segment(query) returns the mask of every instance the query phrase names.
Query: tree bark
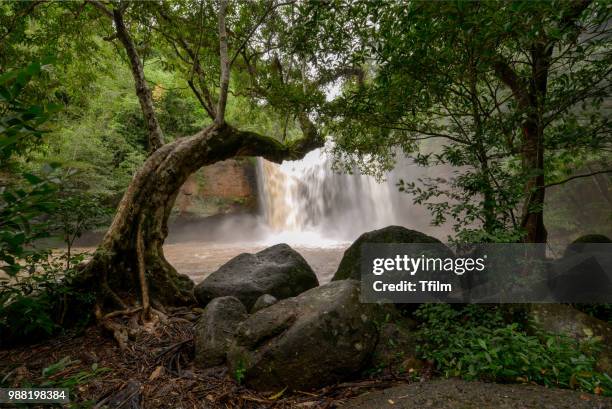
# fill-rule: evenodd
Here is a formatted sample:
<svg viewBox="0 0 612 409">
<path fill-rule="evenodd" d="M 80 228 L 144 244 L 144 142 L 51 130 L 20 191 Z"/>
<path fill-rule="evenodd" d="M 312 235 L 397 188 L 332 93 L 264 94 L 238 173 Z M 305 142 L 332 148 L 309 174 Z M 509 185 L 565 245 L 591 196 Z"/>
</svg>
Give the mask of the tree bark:
<svg viewBox="0 0 612 409">
<path fill-rule="evenodd" d="M 523 171 L 528 178 L 524 189 L 526 198 L 523 206 L 521 226 L 525 231 L 524 242 L 541 243 L 546 242 L 547 235 L 544 223 L 544 202 L 545 198 L 544 169 L 544 131 L 542 117 L 542 109 L 546 96 L 550 59 L 552 48 L 548 43 L 534 45 L 532 52 L 532 72 L 528 85 L 501 59 L 494 64 L 495 71 L 500 80 L 510 88 L 519 108 L 526 113 L 527 118 L 522 125 L 523 137 L 521 149 L 521 160 Z"/>
<path fill-rule="evenodd" d="M 225 112 L 229 87 L 230 75 L 230 64 L 228 52 L 228 41 L 226 25 L 227 0 L 220 0 L 220 7 L 218 15 L 219 43 L 220 55 L 220 69 L 221 67 L 219 94 L 218 104 L 216 112 L 215 122 L 218 126 L 225 122 Z"/>
<path fill-rule="evenodd" d="M 527 112 L 528 117 L 523 128 L 524 136 L 522 154 L 522 163 L 524 171 L 528 173 L 529 178 L 525 190 L 527 199 L 524 204 L 522 222 L 522 226 L 526 232 L 526 242 L 545 243 L 547 239 L 547 234 L 544 224 L 545 182 L 544 155 L 544 130 L 543 119 L 549 72 L 553 46 L 547 40 L 534 44 L 531 52 L 532 66 L 531 80 L 529 86 L 529 103 Z"/>
<path fill-rule="evenodd" d="M 179 189 L 190 175 L 201 167 L 236 156 L 262 156 L 271 161 L 280 162 L 285 159 L 299 159 L 309 151 L 323 145 L 323 139 L 311 129 L 304 129 L 305 137 L 291 144 L 283 144 L 273 138 L 235 129 L 231 126 L 214 124 L 194 135 L 166 144 L 153 153 L 135 175 L 121 201 L 113 222 L 96 252 L 80 278 L 80 285 L 93 290 L 104 309 L 126 308 L 126 300 L 130 302 L 139 298 L 138 290 L 140 286 L 139 267 L 144 264 L 151 305 L 179 305 L 194 302 L 192 293 L 193 283 L 188 277 L 180 274 L 165 259 L 162 246 L 168 233 L 168 219 Z M 144 263 L 140 263 L 137 256 L 139 244 L 143 247 Z"/>
</svg>

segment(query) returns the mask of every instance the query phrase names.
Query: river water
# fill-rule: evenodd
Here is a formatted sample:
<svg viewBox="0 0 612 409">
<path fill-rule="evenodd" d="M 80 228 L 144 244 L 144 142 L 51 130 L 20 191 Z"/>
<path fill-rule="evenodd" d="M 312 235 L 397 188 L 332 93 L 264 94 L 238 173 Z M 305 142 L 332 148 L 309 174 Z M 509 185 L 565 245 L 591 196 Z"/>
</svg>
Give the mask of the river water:
<svg viewBox="0 0 612 409">
<path fill-rule="evenodd" d="M 180 272 L 189 275 L 191 279 L 198 283 L 230 259 L 244 252 L 253 253 L 264 249 L 268 246 L 260 243 L 226 244 L 220 244 L 192 242 L 169 244 L 164 246 L 164 252 L 168 261 Z M 334 274 L 345 250 L 350 243 L 337 243 L 336 245 L 323 247 L 296 245 L 291 246 L 301 254 L 316 273 L 320 283 L 325 283 L 330 281 Z"/>
</svg>

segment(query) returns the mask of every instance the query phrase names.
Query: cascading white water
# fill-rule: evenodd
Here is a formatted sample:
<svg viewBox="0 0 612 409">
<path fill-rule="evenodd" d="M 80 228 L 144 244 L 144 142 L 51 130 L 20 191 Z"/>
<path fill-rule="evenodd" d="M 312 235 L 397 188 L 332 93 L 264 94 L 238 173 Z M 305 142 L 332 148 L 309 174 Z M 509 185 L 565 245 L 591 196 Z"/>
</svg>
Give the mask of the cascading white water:
<svg viewBox="0 0 612 409">
<path fill-rule="evenodd" d="M 301 161 L 286 161 L 280 165 L 258 158 L 258 186 L 262 213 L 266 223 L 274 234 L 288 241 L 296 240 L 314 242 L 321 240 L 331 240 L 340 241 L 353 240 L 361 233 L 393 224 L 397 224 L 415 228 L 420 224 L 414 219 L 415 209 L 409 197 L 399 192 L 396 185 L 397 179 L 394 174 L 389 174 L 385 181 L 379 182 L 373 177 L 357 174 L 340 174 L 332 171 L 331 160 L 324 150 L 318 149 L 309 153 Z M 423 208 L 419 210 L 419 216 L 424 216 Z M 409 165 L 405 168 L 418 169 L 413 165 Z"/>
</svg>

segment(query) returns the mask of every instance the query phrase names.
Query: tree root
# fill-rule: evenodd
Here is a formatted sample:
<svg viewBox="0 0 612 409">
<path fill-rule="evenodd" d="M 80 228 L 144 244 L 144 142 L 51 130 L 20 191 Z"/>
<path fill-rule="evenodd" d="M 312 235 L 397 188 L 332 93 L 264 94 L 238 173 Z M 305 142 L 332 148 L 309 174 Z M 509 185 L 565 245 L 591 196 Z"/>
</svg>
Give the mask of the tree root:
<svg viewBox="0 0 612 409">
<path fill-rule="evenodd" d="M 146 268 L 144 254 L 144 240 L 142 230 L 143 219 L 142 216 L 138 226 L 137 233 L 136 244 L 138 269 L 142 300 L 142 308 L 143 312 L 142 317 L 145 322 L 151 320 L 151 311 L 149 299 L 149 294 L 146 277 Z"/>
<path fill-rule="evenodd" d="M 118 311 L 102 316 L 102 310 L 99 305 L 96 305 L 95 310 L 96 319 L 98 320 L 99 324 L 113 334 L 114 339 L 116 340 L 121 350 L 124 351 L 127 349 L 127 345 L 129 337 L 128 332 L 126 327 L 120 324 L 116 323 L 111 320 L 112 317 L 124 314 L 127 310 Z"/>
<path fill-rule="evenodd" d="M 119 310 L 103 314 L 102 309 L 98 303 L 95 308 L 95 315 L 98 322 L 102 327 L 111 333 L 122 351 L 127 350 L 129 339 L 135 337 L 140 331 L 153 332 L 158 323 L 163 323 L 167 322 L 168 318 L 166 314 L 155 309 L 150 309 L 149 317 L 146 321 L 143 315 L 138 316 L 137 313 L 143 311 L 143 307 L 141 306 Z M 127 325 L 112 320 L 118 317 L 127 317 L 132 316 Z"/>
</svg>

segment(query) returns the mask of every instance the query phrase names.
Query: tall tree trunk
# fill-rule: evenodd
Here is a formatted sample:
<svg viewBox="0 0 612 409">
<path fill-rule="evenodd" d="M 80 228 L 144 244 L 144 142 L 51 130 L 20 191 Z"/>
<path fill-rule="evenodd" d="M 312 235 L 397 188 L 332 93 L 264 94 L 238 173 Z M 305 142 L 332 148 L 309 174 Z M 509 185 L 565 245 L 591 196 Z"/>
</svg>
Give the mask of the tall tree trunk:
<svg viewBox="0 0 612 409">
<path fill-rule="evenodd" d="M 544 224 L 544 203 L 545 199 L 544 176 L 544 153 L 543 138 L 538 129 L 537 124 L 531 122 L 524 126 L 524 136 L 522 160 L 522 165 L 523 169 L 528 175 L 528 180 L 525 189 L 526 198 L 524 203 L 522 221 L 521 225 L 525 231 L 525 241 L 535 243 L 543 243 L 547 241 L 547 233 Z"/>
<path fill-rule="evenodd" d="M 534 44 L 531 52 L 532 70 L 528 94 L 529 103 L 527 109 L 528 118 L 523 127 L 522 163 L 524 172 L 528 175 L 528 181 L 525 188 L 526 197 L 523 210 L 522 226 L 526 231 L 526 242 L 539 243 L 545 243 L 547 239 L 547 234 L 544 223 L 545 183 L 544 154 L 544 136 L 543 119 L 545 102 L 547 95 L 548 78 L 553 47 L 548 41 L 542 41 Z"/>
<path fill-rule="evenodd" d="M 544 41 L 534 43 L 531 52 L 531 64 L 532 70 L 528 83 L 518 76 L 503 58 L 499 58 L 494 64 L 494 69 L 501 81 L 509 87 L 520 109 L 526 114 L 527 118 L 522 125 L 523 137 L 521 147 L 521 160 L 523 172 L 527 178 L 525 186 L 525 198 L 521 226 L 525 231 L 525 242 L 540 243 L 546 242 L 547 235 L 544 223 L 545 178 L 544 171 L 544 138 L 543 115 L 547 93 L 548 78 L 553 47 L 551 42 Z"/>
<path fill-rule="evenodd" d="M 164 257 L 163 244 L 168 232 L 168 219 L 178 191 L 190 174 L 203 166 L 237 156 L 262 156 L 272 161 L 279 162 L 285 159 L 298 159 L 309 151 L 322 145 L 323 141 L 313 133 L 291 145 L 284 145 L 272 138 L 238 130 L 228 125 L 212 125 L 196 134 L 164 145 L 153 153 L 135 175 L 121 201 L 113 222 L 91 261 L 79 279 L 79 285 L 94 291 L 105 309 L 122 308 L 140 298 L 139 290 L 140 286 L 138 255 L 138 233 L 142 234 L 140 244 L 143 248 L 145 273 L 152 305 L 178 305 L 191 302 L 193 283 L 189 278 L 178 273 Z"/>
</svg>

